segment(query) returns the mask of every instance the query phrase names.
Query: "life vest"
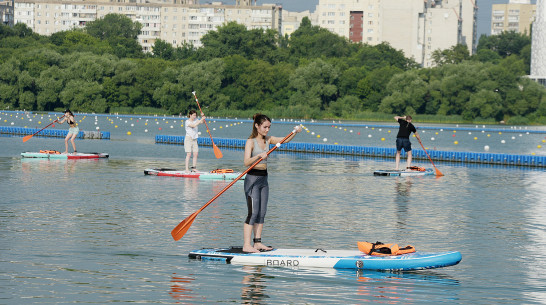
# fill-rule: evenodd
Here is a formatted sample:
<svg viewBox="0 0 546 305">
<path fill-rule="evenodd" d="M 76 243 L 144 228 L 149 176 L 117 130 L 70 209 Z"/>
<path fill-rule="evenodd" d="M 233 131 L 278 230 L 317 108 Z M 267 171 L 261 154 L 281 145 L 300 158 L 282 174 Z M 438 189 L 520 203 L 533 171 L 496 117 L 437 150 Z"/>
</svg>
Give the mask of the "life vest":
<svg viewBox="0 0 546 305">
<path fill-rule="evenodd" d="M 422 171 L 426 171 L 426 168 L 422 167 L 414 166 L 409 167 L 407 168 L 411 170 Z"/>
<path fill-rule="evenodd" d="M 358 248 L 361 252 L 374 256 L 386 256 L 399 255 L 403 254 L 417 252 L 413 246 L 409 245 L 401 249 L 397 244 L 385 244 L 381 242 L 377 241 L 376 243 L 362 242 L 357 242 Z"/>
<path fill-rule="evenodd" d="M 211 173 L 231 173 L 235 172 L 231 169 L 215 169 L 217 170 L 212 170 Z"/>
<path fill-rule="evenodd" d="M 59 151 L 51 150 L 41 150 L 38 152 L 48 154 L 60 154 L 60 152 Z"/>
</svg>

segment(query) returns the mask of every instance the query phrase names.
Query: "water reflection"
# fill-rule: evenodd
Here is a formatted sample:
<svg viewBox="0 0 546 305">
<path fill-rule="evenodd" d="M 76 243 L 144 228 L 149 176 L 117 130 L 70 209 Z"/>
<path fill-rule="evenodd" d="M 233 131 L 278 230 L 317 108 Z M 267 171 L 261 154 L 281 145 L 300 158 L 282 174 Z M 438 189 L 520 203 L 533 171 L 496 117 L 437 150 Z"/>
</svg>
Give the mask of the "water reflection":
<svg viewBox="0 0 546 305">
<path fill-rule="evenodd" d="M 241 269 L 248 274 L 243 277 L 242 284 L 243 284 L 241 298 L 243 304 L 261 304 L 265 303 L 263 299 L 269 299 L 269 295 L 265 294 L 266 286 L 265 284 L 266 274 L 261 271 L 263 267 L 245 266 Z"/>
<path fill-rule="evenodd" d="M 172 277 L 170 282 L 172 283 L 170 286 L 171 290 L 168 294 L 174 299 L 180 301 L 184 304 L 192 301 L 195 297 L 193 294 L 193 290 L 189 287 L 196 278 L 180 276 L 175 273 Z"/>
<path fill-rule="evenodd" d="M 393 198 L 396 209 L 395 211 L 396 223 L 398 230 L 403 230 L 407 228 L 409 204 L 410 204 L 410 196 L 411 190 L 413 183 L 413 177 L 395 177 L 395 195 Z"/>
</svg>

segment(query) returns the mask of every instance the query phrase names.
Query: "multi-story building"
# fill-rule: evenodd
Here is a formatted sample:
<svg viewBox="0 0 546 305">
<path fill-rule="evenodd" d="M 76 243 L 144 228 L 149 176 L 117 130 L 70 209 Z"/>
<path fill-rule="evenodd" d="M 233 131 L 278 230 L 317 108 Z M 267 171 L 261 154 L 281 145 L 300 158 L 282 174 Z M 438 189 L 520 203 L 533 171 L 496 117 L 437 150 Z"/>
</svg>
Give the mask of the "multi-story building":
<svg viewBox="0 0 546 305">
<path fill-rule="evenodd" d="M 0 0 L 0 22 L 4 25 L 13 26 L 14 24 L 14 0 L 8 0 L 2 1 Z"/>
<path fill-rule="evenodd" d="M 433 66 L 431 55 L 436 50 L 449 48 L 457 44 L 464 44 L 468 46 L 469 52 L 473 53 L 476 47 L 476 25 L 477 9 L 475 0 L 320 0 L 315 12 L 316 16 L 315 24 L 328 29 L 334 33 L 344 36 L 355 42 L 361 42 L 373 45 L 381 43 L 385 41 L 395 48 L 403 50 L 406 56 L 411 57 L 424 66 Z"/>
<path fill-rule="evenodd" d="M 506 31 L 513 31 L 524 34 L 530 35 L 530 25 L 533 23 L 536 12 L 536 5 L 530 3 L 530 0 L 510 0 L 509 4 L 493 4 L 492 7 L 491 30 L 491 35 L 496 35 Z"/>
<path fill-rule="evenodd" d="M 223 5 L 220 1 L 202 5 L 195 0 L 119 0 L 115 2 L 108 0 L 18 0 L 15 4 L 15 23 L 23 22 L 36 32 L 43 35 L 50 35 L 56 32 L 77 28 L 83 28 L 87 22 L 101 18 L 110 13 L 122 14 L 143 25 L 138 40 L 144 51 L 150 51 L 157 39 L 162 39 L 176 46 L 180 46 L 184 43 L 190 43 L 197 47 L 201 46 L 200 38 L 209 31 L 213 30 L 227 22 L 234 21 L 245 25 L 250 29 L 259 28 L 281 30 L 282 7 L 278 5 L 252 5 L 248 0 L 234 5 Z"/>
<path fill-rule="evenodd" d="M 546 86 L 546 0 L 537 0 L 536 14 L 536 18 L 533 24 L 531 53 L 531 73 L 530 78 L 545 86 Z"/>
</svg>

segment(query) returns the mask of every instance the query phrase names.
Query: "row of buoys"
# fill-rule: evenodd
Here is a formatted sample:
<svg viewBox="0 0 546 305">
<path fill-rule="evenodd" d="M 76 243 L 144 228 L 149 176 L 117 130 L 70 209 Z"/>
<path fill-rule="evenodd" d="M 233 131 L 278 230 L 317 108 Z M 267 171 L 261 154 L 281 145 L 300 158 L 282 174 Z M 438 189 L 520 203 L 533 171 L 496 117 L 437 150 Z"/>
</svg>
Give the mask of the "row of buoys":
<svg viewBox="0 0 546 305">
<path fill-rule="evenodd" d="M 321 135 L 319 134 L 315 134 L 315 132 L 310 131 L 308 128 L 303 125 L 302 126 L 306 132 L 315 137 L 316 135 L 316 138 L 321 138 Z M 323 142 L 327 142 L 329 140 L 326 138 L 322 138 Z M 335 143 L 333 144 L 337 144 L 339 143 Z"/>
</svg>

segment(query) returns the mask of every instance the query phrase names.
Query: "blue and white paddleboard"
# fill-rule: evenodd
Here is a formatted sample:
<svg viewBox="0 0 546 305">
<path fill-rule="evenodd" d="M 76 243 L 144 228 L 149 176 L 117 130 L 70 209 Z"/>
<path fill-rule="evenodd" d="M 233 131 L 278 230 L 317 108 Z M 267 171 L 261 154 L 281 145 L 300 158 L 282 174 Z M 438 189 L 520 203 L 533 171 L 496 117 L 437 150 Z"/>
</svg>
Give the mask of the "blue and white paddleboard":
<svg viewBox="0 0 546 305">
<path fill-rule="evenodd" d="M 444 267 L 455 265 L 461 261 L 462 257 L 461 253 L 456 251 L 431 253 L 423 252 L 417 252 L 393 256 L 375 256 L 367 255 L 357 250 L 334 250 L 312 249 L 276 249 L 269 251 L 257 253 L 248 253 L 242 252 L 242 247 L 234 247 L 230 248 L 213 248 L 196 250 L 189 253 L 189 258 L 204 260 L 225 261 L 226 263 L 248 265 L 274 266 L 291 268 L 306 267 L 318 267 L 342 269 L 389 270 L 411 270 L 428 269 Z"/>
<path fill-rule="evenodd" d="M 426 169 L 425 171 L 411 170 L 378 170 L 374 171 L 374 175 L 377 176 L 420 176 L 431 175 L 435 175 L 435 172 L 431 169 Z"/>
</svg>

